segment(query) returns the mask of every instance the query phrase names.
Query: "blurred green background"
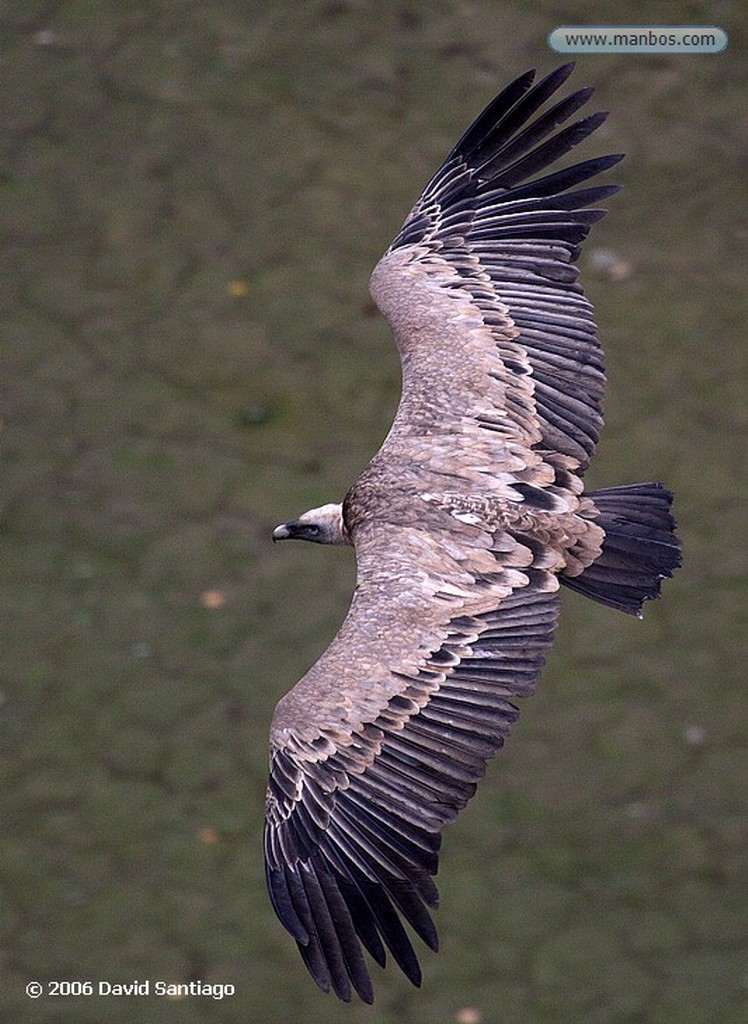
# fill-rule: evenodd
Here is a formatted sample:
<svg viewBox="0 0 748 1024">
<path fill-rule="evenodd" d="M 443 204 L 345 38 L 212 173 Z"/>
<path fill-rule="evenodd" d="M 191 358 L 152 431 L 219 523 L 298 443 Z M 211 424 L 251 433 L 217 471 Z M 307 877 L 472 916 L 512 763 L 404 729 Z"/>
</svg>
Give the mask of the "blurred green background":
<svg viewBox="0 0 748 1024">
<path fill-rule="evenodd" d="M 571 84 L 597 84 L 596 104 L 613 115 L 579 157 L 624 150 L 629 156 L 610 178 L 626 185 L 588 241 L 580 266 L 606 345 L 610 381 L 606 431 L 588 480 L 595 486 L 661 477 L 675 490 L 686 564 L 641 623 L 566 594 L 557 647 L 513 737 L 445 843 L 441 869 L 440 956 L 424 953 L 424 987 L 412 990 L 395 969 L 374 972 L 377 1004 L 344 1006 L 317 992 L 266 900 L 260 854 L 268 726 L 274 704 L 327 644 L 348 606 L 354 571 L 351 551 L 269 543 L 271 526 L 323 501 L 340 498 L 385 435 L 399 394 L 395 350 L 366 293 L 368 276 L 420 190 L 474 114 L 511 78 L 532 65 L 546 72 L 561 61 L 544 42 L 553 26 L 590 22 L 589 4 L 350 0 L 90 3 L 0 3 L 1 231 L 1 668 L 0 1019 L 21 1022 L 258 1022 L 698 1024 L 748 1020 L 748 780 L 745 621 L 745 101 L 747 7 L 739 3 L 630 3 L 594 13 L 598 22 L 719 24 L 731 35 L 728 50 L 717 56 L 583 56 Z M 26 998 L 25 983 L 61 979 L 223 982 L 236 986 L 233 998 Z"/>
</svg>

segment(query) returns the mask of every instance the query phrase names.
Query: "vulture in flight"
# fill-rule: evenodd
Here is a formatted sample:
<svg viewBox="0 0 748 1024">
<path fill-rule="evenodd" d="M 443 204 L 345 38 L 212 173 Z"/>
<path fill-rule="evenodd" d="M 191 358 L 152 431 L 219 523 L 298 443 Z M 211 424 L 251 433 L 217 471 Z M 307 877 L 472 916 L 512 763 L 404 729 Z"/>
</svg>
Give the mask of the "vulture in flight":
<svg viewBox="0 0 748 1024">
<path fill-rule="evenodd" d="M 557 169 L 556 162 L 599 127 L 606 115 L 595 112 L 563 127 L 593 92 L 583 88 L 547 105 L 573 69 L 566 64 L 536 84 L 530 71 L 501 91 L 465 133 L 423 192 L 371 277 L 371 294 L 391 327 L 402 363 L 402 395 L 390 433 L 340 504 L 324 505 L 276 528 L 272 536 L 354 546 L 358 578 L 348 615 L 327 650 L 277 706 L 273 717 L 264 840 L 267 885 L 272 903 L 318 986 L 344 999 L 374 1000 L 364 950 L 382 967 L 389 953 L 412 983 L 420 984 L 420 966 L 405 924 L 434 951 L 439 941 L 429 910 L 438 904 L 435 882 L 442 830 L 462 809 L 519 715 L 516 701 L 531 694 L 554 635 L 560 584 L 635 616 L 680 563 L 669 491 L 653 482 L 583 492 L 583 478 L 601 429 L 605 374 L 592 309 L 576 280 L 579 245 L 604 211 L 594 206 L 618 190 L 616 185 L 588 183 L 620 160 L 620 155 L 600 156 Z"/>
</svg>

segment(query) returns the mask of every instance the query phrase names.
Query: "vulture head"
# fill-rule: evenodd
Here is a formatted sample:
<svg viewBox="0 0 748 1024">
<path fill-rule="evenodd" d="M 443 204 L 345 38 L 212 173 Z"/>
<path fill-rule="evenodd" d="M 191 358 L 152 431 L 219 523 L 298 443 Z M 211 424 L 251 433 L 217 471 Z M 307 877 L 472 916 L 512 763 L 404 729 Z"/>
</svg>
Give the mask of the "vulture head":
<svg viewBox="0 0 748 1024">
<path fill-rule="evenodd" d="M 281 524 L 274 529 L 272 536 L 273 541 L 285 539 L 300 539 L 322 544 L 338 544 L 349 543 L 348 534 L 343 521 L 342 504 L 331 503 L 310 510 L 304 513 L 297 519 Z"/>
</svg>

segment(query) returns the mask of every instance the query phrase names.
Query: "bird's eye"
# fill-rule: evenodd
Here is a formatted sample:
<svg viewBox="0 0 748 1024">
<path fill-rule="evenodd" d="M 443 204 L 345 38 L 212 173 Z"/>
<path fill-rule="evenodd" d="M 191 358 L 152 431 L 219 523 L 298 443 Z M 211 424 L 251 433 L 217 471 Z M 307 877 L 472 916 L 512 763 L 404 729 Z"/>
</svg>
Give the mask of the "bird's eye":
<svg viewBox="0 0 748 1024">
<path fill-rule="evenodd" d="M 309 536 L 315 537 L 319 535 L 320 531 L 319 526 L 315 525 L 309 525 L 306 527 L 306 531 Z"/>
</svg>

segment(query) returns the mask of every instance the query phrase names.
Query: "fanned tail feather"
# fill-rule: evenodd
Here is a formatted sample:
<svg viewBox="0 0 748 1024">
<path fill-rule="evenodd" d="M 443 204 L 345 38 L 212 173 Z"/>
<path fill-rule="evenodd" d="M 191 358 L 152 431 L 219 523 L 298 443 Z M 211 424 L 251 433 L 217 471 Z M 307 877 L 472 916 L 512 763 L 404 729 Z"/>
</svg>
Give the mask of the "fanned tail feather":
<svg viewBox="0 0 748 1024">
<path fill-rule="evenodd" d="M 628 613 L 640 616 L 643 602 L 659 596 L 662 580 L 671 576 L 681 563 L 680 544 L 675 534 L 676 523 L 669 510 L 674 496 L 659 483 L 649 482 L 587 492 L 599 512 L 594 521 L 606 531 L 601 556 L 579 575 L 558 577 L 564 585 L 597 601 Z"/>
</svg>

